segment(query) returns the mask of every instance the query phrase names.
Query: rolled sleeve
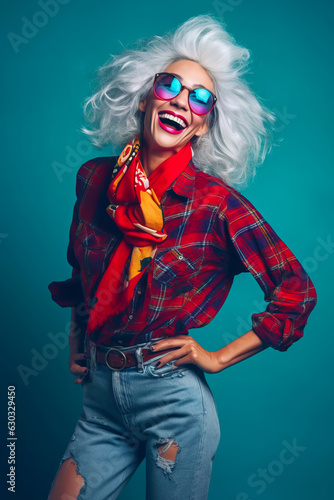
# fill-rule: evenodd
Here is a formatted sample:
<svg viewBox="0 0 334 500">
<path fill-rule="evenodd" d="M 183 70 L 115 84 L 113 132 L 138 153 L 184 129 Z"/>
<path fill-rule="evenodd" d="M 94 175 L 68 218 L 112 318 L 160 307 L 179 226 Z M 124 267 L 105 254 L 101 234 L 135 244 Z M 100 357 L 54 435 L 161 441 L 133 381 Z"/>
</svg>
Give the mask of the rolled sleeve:
<svg viewBox="0 0 334 500">
<path fill-rule="evenodd" d="M 52 296 L 52 300 L 62 307 L 75 307 L 84 302 L 84 296 L 82 288 L 80 272 L 80 267 L 74 253 L 74 242 L 79 220 L 78 213 L 78 199 L 74 206 L 72 222 L 70 228 L 69 242 L 67 250 L 67 260 L 72 268 L 72 277 L 63 281 L 55 281 L 49 284 L 48 287 Z"/>
<path fill-rule="evenodd" d="M 227 245 L 230 249 L 229 269 L 234 275 L 248 271 L 254 277 L 264 293 L 264 300 L 269 303 L 264 312 L 251 315 L 253 331 L 257 334 L 264 344 L 280 351 L 286 351 L 293 343 L 301 338 L 309 315 L 315 306 L 317 299 L 315 288 L 305 270 L 290 250 L 253 205 L 241 193 L 237 192 L 230 196 L 219 212 L 219 218 L 224 227 L 224 233 L 227 238 Z"/>
</svg>

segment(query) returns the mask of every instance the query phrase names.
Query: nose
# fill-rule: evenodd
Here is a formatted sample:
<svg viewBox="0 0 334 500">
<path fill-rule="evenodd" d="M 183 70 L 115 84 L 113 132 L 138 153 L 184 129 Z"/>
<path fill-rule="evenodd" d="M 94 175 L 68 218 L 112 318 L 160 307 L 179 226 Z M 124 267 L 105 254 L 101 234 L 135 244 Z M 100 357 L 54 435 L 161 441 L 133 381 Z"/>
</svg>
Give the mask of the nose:
<svg viewBox="0 0 334 500">
<path fill-rule="evenodd" d="M 189 94 L 189 90 L 185 88 L 183 88 L 179 94 L 169 102 L 180 108 L 182 108 L 187 111 L 188 110 L 189 102 L 188 104 Z"/>
</svg>

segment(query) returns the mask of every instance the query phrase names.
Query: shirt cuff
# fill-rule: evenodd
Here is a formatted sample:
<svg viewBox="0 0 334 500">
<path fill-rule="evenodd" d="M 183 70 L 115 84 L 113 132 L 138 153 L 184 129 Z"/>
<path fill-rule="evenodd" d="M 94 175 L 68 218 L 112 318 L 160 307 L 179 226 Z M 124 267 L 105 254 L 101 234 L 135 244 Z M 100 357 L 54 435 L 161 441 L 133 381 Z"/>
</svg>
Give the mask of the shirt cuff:
<svg viewBox="0 0 334 500">
<path fill-rule="evenodd" d="M 62 307 L 74 307 L 84 302 L 84 297 L 81 285 L 81 281 L 79 277 L 75 276 L 71 278 L 64 281 L 54 281 L 47 286 L 50 291 L 52 296 L 52 300 Z"/>
<path fill-rule="evenodd" d="M 303 336 L 303 331 L 298 331 L 295 327 L 295 320 L 291 318 L 287 318 L 283 321 L 279 321 L 274 315 L 265 312 L 263 313 L 253 314 L 251 318 L 252 320 L 252 329 L 264 344 L 280 351 L 286 351 L 292 344 Z"/>
</svg>

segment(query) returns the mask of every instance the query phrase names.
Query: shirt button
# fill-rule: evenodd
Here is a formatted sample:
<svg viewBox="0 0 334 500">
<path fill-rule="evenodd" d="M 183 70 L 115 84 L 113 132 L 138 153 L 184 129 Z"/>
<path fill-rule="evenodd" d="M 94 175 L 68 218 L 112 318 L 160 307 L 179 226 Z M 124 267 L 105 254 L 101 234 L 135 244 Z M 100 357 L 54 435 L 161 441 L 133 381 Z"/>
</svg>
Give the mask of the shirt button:
<svg viewBox="0 0 334 500">
<path fill-rule="evenodd" d="M 131 320 L 133 319 L 133 315 L 130 314 L 129 317 L 130 321 Z"/>
<path fill-rule="evenodd" d="M 138 289 L 137 294 L 141 294 L 142 293 L 140 289 L 139 291 Z"/>
<path fill-rule="evenodd" d="M 122 344 L 122 340 L 118 340 L 118 344 Z"/>
<path fill-rule="evenodd" d="M 182 260 L 184 258 L 183 255 L 179 255 L 178 258 L 180 260 Z"/>
</svg>

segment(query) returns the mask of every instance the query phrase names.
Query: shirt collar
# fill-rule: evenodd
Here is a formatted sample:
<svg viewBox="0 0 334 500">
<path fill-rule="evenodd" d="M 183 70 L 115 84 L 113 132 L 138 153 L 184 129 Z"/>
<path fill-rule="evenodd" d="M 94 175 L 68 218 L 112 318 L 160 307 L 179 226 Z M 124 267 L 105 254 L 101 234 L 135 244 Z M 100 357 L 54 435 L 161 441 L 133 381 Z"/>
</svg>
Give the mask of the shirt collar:
<svg viewBox="0 0 334 500">
<path fill-rule="evenodd" d="M 182 172 L 167 190 L 171 189 L 178 195 L 189 199 L 193 199 L 193 195 L 195 186 L 195 180 L 196 172 L 191 160 L 186 167 Z"/>
</svg>

